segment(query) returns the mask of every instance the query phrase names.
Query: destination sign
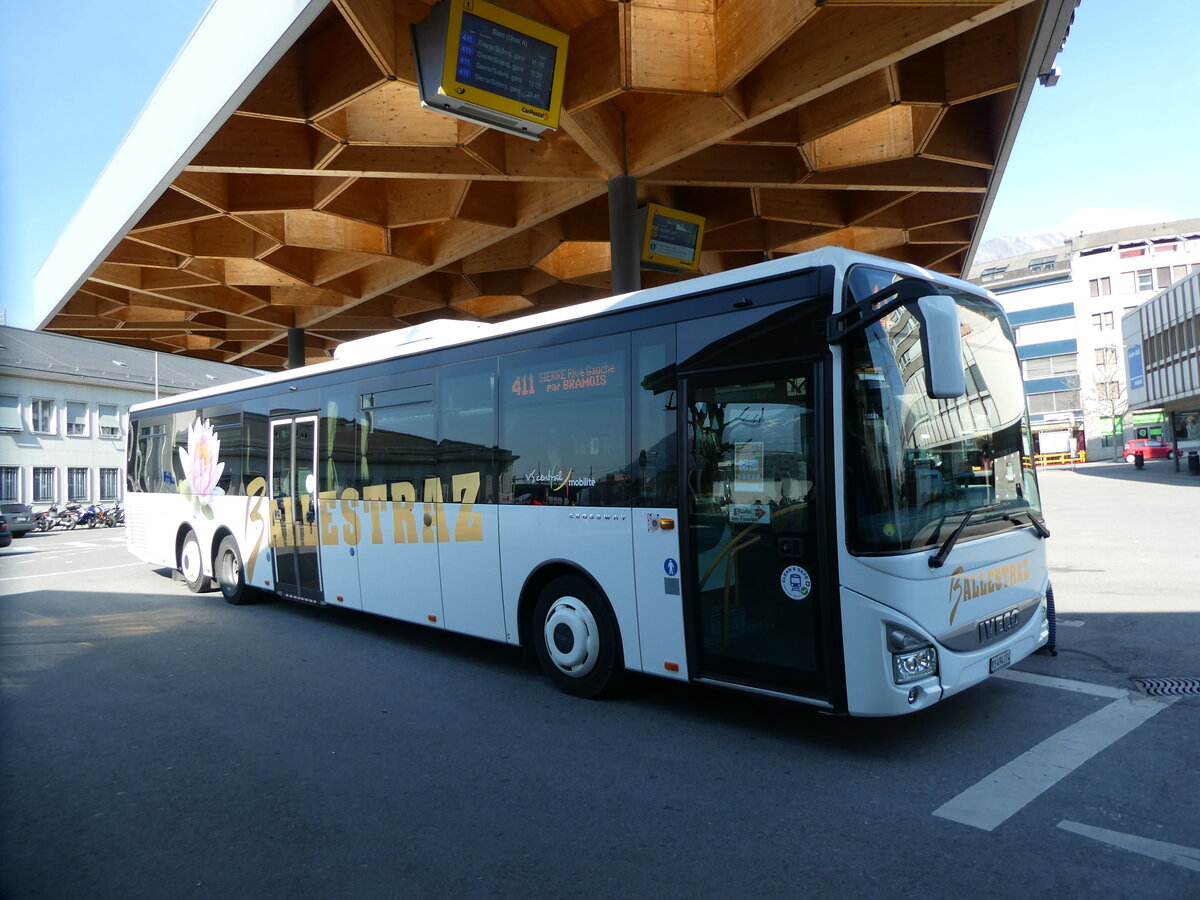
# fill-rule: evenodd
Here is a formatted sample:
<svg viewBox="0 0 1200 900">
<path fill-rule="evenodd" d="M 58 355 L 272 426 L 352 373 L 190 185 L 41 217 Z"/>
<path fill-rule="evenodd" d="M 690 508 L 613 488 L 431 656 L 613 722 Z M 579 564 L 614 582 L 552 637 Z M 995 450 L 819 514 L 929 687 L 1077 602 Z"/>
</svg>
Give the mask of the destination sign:
<svg viewBox="0 0 1200 900">
<path fill-rule="evenodd" d="M 614 363 L 601 363 L 589 364 L 571 364 L 527 374 L 520 374 L 515 377 L 510 392 L 517 396 L 526 397 L 541 394 L 559 395 L 582 391 L 590 391 L 608 386 L 613 380 L 618 370 Z"/>
<path fill-rule="evenodd" d="M 464 11 L 462 18 L 455 77 L 460 82 L 514 101 L 544 110 L 550 110 L 557 52 L 556 47 L 523 33 Z"/>
</svg>

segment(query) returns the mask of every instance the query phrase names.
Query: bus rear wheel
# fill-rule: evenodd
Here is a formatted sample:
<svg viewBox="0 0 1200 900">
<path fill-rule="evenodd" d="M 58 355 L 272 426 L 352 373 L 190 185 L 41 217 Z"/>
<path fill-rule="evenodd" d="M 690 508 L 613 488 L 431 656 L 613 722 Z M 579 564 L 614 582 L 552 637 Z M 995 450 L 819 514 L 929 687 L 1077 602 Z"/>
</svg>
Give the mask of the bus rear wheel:
<svg viewBox="0 0 1200 900">
<path fill-rule="evenodd" d="M 535 605 L 532 635 L 541 669 L 561 691 L 580 697 L 598 697 L 614 688 L 619 673 L 621 656 L 618 629 L 608 606 L 593 587 L 579 576 L 564 576 L 554 580 L 543 589 Z"/>
<path fill-rule="evenodd" d="M 211 579 L 203 573 L 203 555 L 197 535 L 194 531 L 188 531 L 180 551 L 179 560 L 179 570 L 190 591 L 194 593 L 198 593 L 210 590 L 212 586 Z"/>
<path fill-rule="evenodd" d="M 221 542 L 218 549 L 214 568 L 217 584 L 227 602 L 234 605 L 241 605 L 250 602 L 253 589 L 245 583 L 244 568 L 236 540 L 228 534 Z"/>
</svg>

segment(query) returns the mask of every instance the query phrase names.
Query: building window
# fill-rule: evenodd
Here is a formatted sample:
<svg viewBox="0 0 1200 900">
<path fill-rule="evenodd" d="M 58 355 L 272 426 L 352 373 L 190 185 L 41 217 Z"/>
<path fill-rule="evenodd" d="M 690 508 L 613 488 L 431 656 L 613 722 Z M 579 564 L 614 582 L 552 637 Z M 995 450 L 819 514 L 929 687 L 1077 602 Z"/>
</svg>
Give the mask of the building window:
<svg viewBox="0 0 1200 900">
<path fill-rule="evenodd" d="M 99 433 L 102 438 L 117 438 L 121 437 L 120 417 L 117 405 L 99 404 Z"/>
<path fill-rule="evenodd" d="M 984 270 L 981 275 L 981 281 L 986 282 L 996 280 L 1002 277 L 1007 269 L 1007 265 L 999 266 L 990 267 Z"/>
<path fill-rule="evenodd" d="M 4 395 L 0 397 L 0 431 L 9 432 L 19 432 L 23 430 L 20 415 L 20 408 L 17 396 Z"/>
<path fill-rule="evenodd" d="M 19 482 L 20 468 L 13 466 L 2 466 L 0 470 L 0 501 L 7 502 L 15 502 L 19 500 Z"/>
<path fill-rule="evenodd" d="M 1104 400 L 1119 400 L 1121 397 L 1121 382 L 1111 381 L 1106 382 L 1098 382 L 1096 385 L 1096 393 L 1097 399 Z"/>
<path fill-rule="evenodd" d="M 1124 249 L 1120 249 L 1119 258 L 1127 258 L 1144 256 L 1146 253 L 1146 248 L 1143 246 Z"/>
<path fill-rule="evenodd" d="M 43 399 L 34 399 L 32 405 L 32 425 L 34 433 L 54 434 L 54 426 L 55 410 L 54 401 Z"/>
<path fill-rule="evenodd" d="M 1036 379 L 1074 374 L 1078 372 L 1077 354 L 1072 353 L 1029 359 L 1024 361 L 1024 378 L 1029 379 Z"/>
<path fill-rule="evenodd" d="M 1048 256 L 1031 260 L 1029 264 L 1029 271 L 1034 272 L 1049 271 L 1055 268 L 1055 256 Z"/>
<path fill-rule="evenodd" d="M 86 403 L 69 401 L 66 405 L 66 434 L 74 436 L 86 436 L 88 432 L 88 408 Z"/>
<path fill-rule="evenodd" d="M 88 486 L 89 469 L 85 467 L 68 467 L 68 501 L 86 501 L 89 495 Z"/>
<path fill-rule="evenodd" d="M 1095 362 L 1097 366 L 1108 366 L 1115 365 L 1117 361 L 1116 347 L 1103 347 L 1095 349 Z"/>
<path fill-rule="evenodd" d="M 1110 330 L 1114 328 L 1114 314 L 1111 312 L 1100 313 L 1092 314 L 1091 318 L 1093 327 L 1098 330 Z"/>
<path fill-rule="evenodd" d="M 1028 396 L 1029 412 L 1033 414 L 1066 411 L 1074 411 L 1080 408 L 1080 393 L 1077 389 L 1036 394 L 1032 394 Z"/>
<path fill-rule="evenodd" d="M 55 467 L 34 467 L 33 472 L 33 502 L 54 502 L 55 498 L 54 484 L 55 480 Z"/>
<path fill-rule="evenodd" d="M 1131 292 L 1150 291 L 1154 290 L 1153 279 L 1153 269 L 1144 269 L 1135 271 L 1124 273 L 1128 278 L 1128 290 Z"/>
<path fill-rule="evenodd" d="M 1156 283 L 1157 289 L 1163 289 L 1169 287 L 1172 282 L 1171 271 L 1171 266 L 1158 267 L 1155 271 Z"/>
<path fill-rule="evenodd" d="M 119 482 L 120 470 L 116 468 L 102 468 L 100 471 L 100 492 L 99 499 L 102 501 L 114 501 L 118 499 L 117 494 Z"/>
<path fill-rule="evenodd" d="M 1101 277 L 1103 278 L 1091 279 L 1089 282 L 1090 297 L 1111 295 L 1111 281 L 1109 277 Z"/>
</svg>

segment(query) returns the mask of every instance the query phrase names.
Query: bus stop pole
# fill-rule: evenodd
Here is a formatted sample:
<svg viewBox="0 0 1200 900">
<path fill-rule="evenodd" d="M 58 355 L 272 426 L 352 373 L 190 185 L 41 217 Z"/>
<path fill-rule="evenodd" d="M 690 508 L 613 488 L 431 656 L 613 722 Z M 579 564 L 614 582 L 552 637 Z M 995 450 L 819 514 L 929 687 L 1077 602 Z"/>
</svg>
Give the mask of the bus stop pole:
<svg viewBox="0 0 1200 900">
<path fill-rule="evenodd" d="M 623 175 L 608 179 L 608 200 L 610 231 L 610 247 L 613 294 L 621 294 L 640 289 L 640 275 L 637 212 L 637 183 L 635 177 Z"/>
</svg>

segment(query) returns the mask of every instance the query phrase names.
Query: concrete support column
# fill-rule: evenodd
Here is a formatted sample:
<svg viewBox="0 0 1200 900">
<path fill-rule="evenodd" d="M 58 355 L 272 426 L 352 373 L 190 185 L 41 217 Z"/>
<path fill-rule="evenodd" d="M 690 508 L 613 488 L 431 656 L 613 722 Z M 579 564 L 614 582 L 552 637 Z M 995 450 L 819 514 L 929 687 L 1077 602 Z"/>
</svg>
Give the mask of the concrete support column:
<svg viewBox="0 0 1200 900">
<path fill-rule="evenodd" d="M 302 367 L 305 363 L 304 328 L 289 327 L 287 331 L 288 358 L 287 365 L 288 370 Z"/>
<path fill-rule="evenodd" d="M 608 179 L 608 203 L 610 223 L 610 248 L 612 267 L 612 289 L 614 294 L 621 294 L 640 289 L 640 255 L 637 214 L 637 181 L 633 176 L 619 176 Z"/>
</svg>

